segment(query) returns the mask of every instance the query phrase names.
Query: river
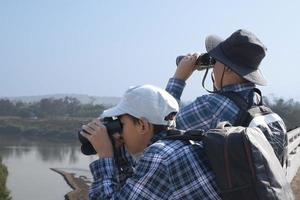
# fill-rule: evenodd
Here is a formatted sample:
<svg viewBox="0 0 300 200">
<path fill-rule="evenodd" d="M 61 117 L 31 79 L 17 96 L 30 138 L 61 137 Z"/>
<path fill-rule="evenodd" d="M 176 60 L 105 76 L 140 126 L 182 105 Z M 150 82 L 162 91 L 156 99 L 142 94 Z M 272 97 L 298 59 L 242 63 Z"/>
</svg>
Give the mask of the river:
<svg viewBox="0 0 300 200">
<path fill-rule="evenodd" d="M 65 181 L 62 176 L 51 170 L 50 168 L 56 168 L 68 172 L 75 173 L 76 176 L 84 176 L 91 180 L 91 175 L 88 167 L 89 163 L 96 159 L 96 156 L 85 156 L 80 151 L 80 145 L 76 143 L 72 144 L 55 143 L 38 141 L 21 141 L 16 138 L 8 141 L 0 136 L 0 156 L 2 157 L 3 163 L 7 166 L 9 174 L 7 181 L 7 185 L 13 200 L 57 200 L 64 199 L 64 195 L 72 190 Z"/>
</svg>

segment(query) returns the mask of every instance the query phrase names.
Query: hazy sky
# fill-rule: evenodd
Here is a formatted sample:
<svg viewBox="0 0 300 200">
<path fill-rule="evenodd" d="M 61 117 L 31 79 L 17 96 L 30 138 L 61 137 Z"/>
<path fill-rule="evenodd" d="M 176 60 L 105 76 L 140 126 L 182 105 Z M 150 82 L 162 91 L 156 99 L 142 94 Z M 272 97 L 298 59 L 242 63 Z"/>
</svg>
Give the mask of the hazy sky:
<svg viewBox="0 0 300 200">
<path fill-rule="evenodd" d="M 231 33 L 241 28 L 247 29 L 255 33 L 268 48 L 267 54 L 261 65 L 262 71 L 268 81 L 268 86 L 260 87 L 264 95 L 296 99 L 300 102 L 300 67 L 299 63 L 300 51 L 300 1 L 292 0 L 288 1 L 264 0 L 233 1 L 169 0 L 70 0 L 0 0 L 0 71 L 1 77 L 0 96 L 19 96 L 70 93 L 104 96 L 121 96 L 129 86 L 147 83 L 164 87 L 175 70 L 175 59 L 177 55 L 195 51 L 204 52 L 204 41 L 206 36 L 210 34 L 216 34 L 224 38 L 228 37 Z M 191 100 L 199 95 L 207 93 L 201 88 L 202 72 L 196 72 L 187 83 L 186 89 L 183 94 L 183 100 Z M 206 84 L 211 84 L 209 79 Z"/>
</svg>

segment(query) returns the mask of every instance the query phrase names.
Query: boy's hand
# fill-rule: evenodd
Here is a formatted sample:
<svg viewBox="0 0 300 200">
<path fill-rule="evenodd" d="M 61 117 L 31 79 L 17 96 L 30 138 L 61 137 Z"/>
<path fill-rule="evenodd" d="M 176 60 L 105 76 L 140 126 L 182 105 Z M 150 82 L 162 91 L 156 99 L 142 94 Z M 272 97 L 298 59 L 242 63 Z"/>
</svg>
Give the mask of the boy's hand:
<svg viewBox="0 0 300 200">
<path fill-rule="evenodd" d="M 89 140 L 89 141 L 93 146 L 97 153 L 97 154 L 100 158 L 109 157 L 113 157 L 113 147 L 110 139 L 107 133 L 106 127 L 98 120 L 96 120 L 91 122 L 86 125 L 84 125 L 83 124 L 82 129 L 89 133 L 85 133 L 82 131 L 79 133 L 83 135 L 83 136 Z"/>
</svg>

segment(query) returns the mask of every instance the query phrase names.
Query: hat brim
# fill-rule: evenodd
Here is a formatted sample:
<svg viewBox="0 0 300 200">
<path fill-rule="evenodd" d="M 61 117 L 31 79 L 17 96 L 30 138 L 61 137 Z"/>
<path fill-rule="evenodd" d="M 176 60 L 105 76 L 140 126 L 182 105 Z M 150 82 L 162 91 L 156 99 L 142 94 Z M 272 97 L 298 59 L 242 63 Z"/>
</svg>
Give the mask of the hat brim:
<svg viewBox="0 0 300 200">
<path fill-rule="evenodd" d="M 112 108 L 105 110 L 101 115 L 101 117 L 114 117 L 118 116 L 129 113 L 123 108 L 123 104 L 121 103 L 118 104 L 118 105 Z"/>
<path fill-rule="evenodd" d="M 216 35 L 210 35 L 206 37 L 205 42 L 205 46 L 208 53 L 210 51 L 220 44 L 223 40 L 222 38 Z"/>
<path fill-rule="evenodd" d="M 237 65 L 227 58 L 222 49 L 221 44 L 220 44 L 208 52 L 209 55 L 222 63 L 247 80 L 256 84 L 264 86 L 267 85 L 267 81 L 266 80 L 259 69 L 253 69 L 245 67 L 242 67 Z"/>
</svg>

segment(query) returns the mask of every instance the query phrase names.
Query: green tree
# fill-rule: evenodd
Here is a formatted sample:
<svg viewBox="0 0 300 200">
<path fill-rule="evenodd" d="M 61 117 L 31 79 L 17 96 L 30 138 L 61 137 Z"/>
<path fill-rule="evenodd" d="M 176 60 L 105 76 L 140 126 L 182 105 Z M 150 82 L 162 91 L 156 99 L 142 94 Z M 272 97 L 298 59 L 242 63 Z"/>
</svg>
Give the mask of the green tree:
<svg viewBox="0 0 300 200">
<path fill-rule="evenodd" d="M 265 103 L 275 112 L 281 116 L 285 123 L 288 129 L 293 129 L 300 126 L 300 103 L 291 99 L 285 100 L 281 98 L 274 98 L 271 102 L 268 98 L 264 98 Z"/>
<path fill-rule="evenodd" d="M 79 100 L 75 98 L 71 97 L 66 97 L 65 96 L 64 101 L 66 112 L 69 116 L 76 116 L 79 111 L 81 108 L 81 104 Z"/>
<path fill-rule="evenodd" d="M 13 103 L 6 99 L 0 99 L 0 116 L 13 116 L 15 113 L 15 107 Z"/>
</svg>

